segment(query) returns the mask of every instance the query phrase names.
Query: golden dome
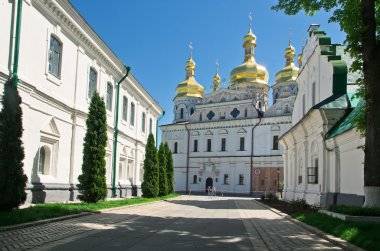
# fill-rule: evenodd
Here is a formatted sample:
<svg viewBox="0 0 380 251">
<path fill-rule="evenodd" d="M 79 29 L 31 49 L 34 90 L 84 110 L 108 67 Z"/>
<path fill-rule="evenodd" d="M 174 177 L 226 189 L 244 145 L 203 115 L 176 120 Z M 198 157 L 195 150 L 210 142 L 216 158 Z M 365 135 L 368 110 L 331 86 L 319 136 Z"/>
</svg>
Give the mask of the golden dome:
<svg viewBox="0 0 380 251">
<path fill-rule="evenodd" d="M 294 47 L 290 44 L 289 45 L 285 50 L 285 53 L 286 63 L 285 67 L 276 74 L 275 79 L 275 84 L 281 82 L 291 81 L 295 81 L 298 75 L 299 69 L 300 68 L 296 67 L 294 63 L 295 51 Z"/>
<path fill-rule="evenodd" d="M 186 69 L 186 79 L 177 85 L 176 94 L 175 98 L 180 97 L 197 97 L 202 98 L 203 96 L 204 91 L 204 87 L 199 84 L 195 79 L 194 77 L 195 69 L 195 65 L 196 65 L 191 56 L 186 63 L 185 71 Z"/>
<path fill-rule="evenodd" d="M 254 55 L 254 49 L 256 46 L 256 36 L 252 32 L 250 27 L 248 34 L 244 36 L 244 42 L 243 47 L 245 50 L 244 62 L 240 65 L 232 70 L 230 74 L 230 88 L 234 88 L 241 83 L 250 83 L 255 84 L 255 83 L 267 85 L 268 81 L 268 73 L 267 69 L 263 66 L 256 63 Z"/>
</svg>

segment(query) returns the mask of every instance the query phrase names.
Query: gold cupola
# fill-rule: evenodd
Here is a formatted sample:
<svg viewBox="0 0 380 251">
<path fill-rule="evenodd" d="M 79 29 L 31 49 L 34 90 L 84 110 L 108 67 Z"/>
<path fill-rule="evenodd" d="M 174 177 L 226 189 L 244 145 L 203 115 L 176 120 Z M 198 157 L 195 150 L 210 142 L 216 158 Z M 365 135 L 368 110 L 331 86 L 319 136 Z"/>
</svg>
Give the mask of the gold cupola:
<svg viewBox="0 0 380 251">
<path fill-rule="evenodd" d="M 220 85 L 220 77 L 218 73 L 218 62 L 217 64 L 216 73 L 214 77 L 213 78 L 213 91 L 215 91 L 219 89 Z"/>
<path fill-rule="evenodd" d="M 204 91 L 204 87 L 197 82 L 194 77 L 195 71 L 195 63 L 191 55 L 190 57 L 186 63 L 186 68 L 185 66 L 186 74 L 186 79 L 177 85 L 176 94 L 175 98 L 180 97 L 193 97 L 202 98 L 203 96 Z"/>
<path fill-rule="evenodd" d="M 262 85 L 268 85 L 268 72 L 266 68 L 260 64 L 256 63 L 255 58 L 254 52 L 256 45 L 256 37 L 253 33 L 250 25 L 248 34 L 244 35 L 244 40 L 243 47 L 245 51 L 244 60 L 242 64 L 232 70 L 230 74 L 230 88 L 233 89 L 238 87 L 243 88 L 249 88 L 249 86 L 253 84 L 253 85 L 257 84 Z"/>
<path fill-rule="evenodd" d="M 295 52 L 295 48 L 291 45 L 291 41 L 288 46 L 285 50 L 285 54 L 286 62 L 285 67 L 276 74 L 275 79 L 275 84 L 283 82 L 291 81 L 295 81 L 298 75 L 299 69 L 299 68 L 295 66 L 294 62 Z"/>
</svg>

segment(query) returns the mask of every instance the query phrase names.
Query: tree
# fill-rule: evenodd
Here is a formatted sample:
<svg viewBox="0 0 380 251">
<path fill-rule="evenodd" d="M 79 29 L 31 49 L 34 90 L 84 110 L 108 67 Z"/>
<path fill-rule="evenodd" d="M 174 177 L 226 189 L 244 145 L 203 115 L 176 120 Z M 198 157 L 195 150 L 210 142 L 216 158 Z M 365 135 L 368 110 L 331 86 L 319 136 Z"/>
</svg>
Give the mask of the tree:
<svg viewBox="0 0 380 251">
<path fill-rule="evenodd" d="M 174 168 L 172 154 L 169 148 L 169 146 L 167 142 L 163 145 L 165 146 L 165 150 L 167 157 L 167 175 L 168 189 L 168 193 L 174 193 Z"/>
<path fill-rule="evenodd" d="M 106 162 L 105 160 L 107 140 L 107 130 L 106 111 L 104 99 L 100 97 L 98 93 L 95 91 L 92 97 L 86 122 L 87 130 L 84 140 L 82 173 L 78 178 L 80 183 L 77 185 L 80 195 L 78 195 L 78 199 L 88 203 L 95 203 L 106 198 L 107 194 L 106 175 Z"/>
<path fill-rule="evenodd" d="M 27 177 L 24 173 L 23 168 L 24 150 L 21 139 L 23 131 L 22 120 L 21 98 L 18 92 L 17 87 L 12 78 L 4 84 L 4 93 L 2 103 L 2 109 L 0 113 L 0 190 L 2 195 L 0 201 L 0 211 L 8 211 L 18 207 L 25 202 L 26 198 L 25 187 L 26 187 Z"/>
<path fill-rule="evenodd" d="M 364 186 L 365 200 L 364 207 L 380 207 L 380 118 L 377 114 L 380 109 L 380 86 L 379 82 L 380 74 L 380 0 L 278 0 L 278 5 L 271 7 L 275 10 L 284 10 L 286 14 L 293 15 L 302 10 L 311 15 L 320 10 L 330 11 L 333 10 L 332 15 L 329 21 L 339 23 L 341 30 L 347 34 L 346 40 L 347 46 L 347 51 L 355 60 L 350 71 L 356 71 L 361 70 L 363 73 L 363 78 L 359 80 L 360 87 L 359 95 L 363 96 L 366 102 L 365 115 L 361 116 L 365 131 L 365 144 L 364 149 L 365 153 L 364 166 Z"/>
<path fill-rule="evenodd" d="M 147 143 L 145 151 L 144 170 L 144 179 L 141 187 L 142 189 L 143 197 L 150 198 L 157 197 L 159 194 L 159 172 L 158 161 L 157 150 L 155 146 L 155 143 L 153 134 L 149 134 Z"/>
<path fill-rule="evenodd" d="M 159 147 L 158 155 L 159 167 L 159 195 L 162 196 L 167 195 L 168 193 L 167 171 L 167 159 L 166 150 L 164 144 L 165 143 L 161 143 Z"/>
</svg>

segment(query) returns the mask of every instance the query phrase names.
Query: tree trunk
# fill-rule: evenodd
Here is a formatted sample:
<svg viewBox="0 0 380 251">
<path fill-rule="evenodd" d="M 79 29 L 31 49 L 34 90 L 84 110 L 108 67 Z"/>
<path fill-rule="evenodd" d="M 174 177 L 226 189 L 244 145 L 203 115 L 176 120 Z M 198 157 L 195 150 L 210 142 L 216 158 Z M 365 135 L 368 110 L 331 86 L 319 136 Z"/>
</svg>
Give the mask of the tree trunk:
<svg viewBox="0 0 380 251">
<path fill-rule="evenodd" d="M 376 40 L 375 0 L 362 0 L 362 16 L 364 25 L 362 42 L 363 64 L 363 70 L 364 82 L 366 90 L 365 96 L 366 104 L 366 129 L 364 171 L 364 188 L 365 200 L 364 207 L 380 207 L 380 115 L 379 117 L 380 106 L 380 46 Z"/>
</svg>

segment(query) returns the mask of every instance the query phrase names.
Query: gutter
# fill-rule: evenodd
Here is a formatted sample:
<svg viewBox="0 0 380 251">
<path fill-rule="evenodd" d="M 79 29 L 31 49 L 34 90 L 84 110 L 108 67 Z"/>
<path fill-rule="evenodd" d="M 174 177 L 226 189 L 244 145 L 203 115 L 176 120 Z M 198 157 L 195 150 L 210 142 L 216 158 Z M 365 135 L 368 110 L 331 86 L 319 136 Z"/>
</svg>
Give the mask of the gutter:
<svg viewBox="0 0 380 251">
<path fill-rule="evenodd" d="M 157 118 L 156 123 L 156 147 L 158 150 L 159 145 L 158 147 L 158 123 L 160 119 L 162 119 L 165 114 L 165 111 L 163 111 L 163 113 Z"/>
<path fill-rule="evenodd" d="M 21 24 L 22 8 L 22 4 L 23 0 L 18 0 L 17 5 L 16 24 L 15 44 L 14 55 L 13 62 L 14 62 L 13 66 L 13 70 L 12 74 L 13 84 L 17 87 L 19 81 L 18 76 L 18 68 L 19 54 L 20 40 Z"/>
<path fill-rule="evenodd" d="M 130 67 L 126 66 L 125 65 L 126 71 L 125 75 L 120 79 L 120 80 L 117 84 L 117 95 L 115 111 L 116 111 L 115 117 L 114 136 L 113 141 L 114 139 L 113 152 L 113 160 L 112 162 L 113 166 L 112 187 L 112 197 L 116 197 L 116 184 L 115 186 L 116 178 L 116 158 L 117 148 L 118 128 L 118 124 L 119 104 L 119 99 L 120 85 L 125 79 L 128 76 L 131 69 Z"/>
<path fill-rule="evenodd" d="M 189 184 L 189 155 L 190 139 L 190 134 L 189 130 L 187 126 L 187 123 L 185 123 L 185 128 L 188 134 L 187 141 L 187 148 L 186 165 L 186 193 L 188 193 L 189 189 L 188 190 Z"/>
</svg>

